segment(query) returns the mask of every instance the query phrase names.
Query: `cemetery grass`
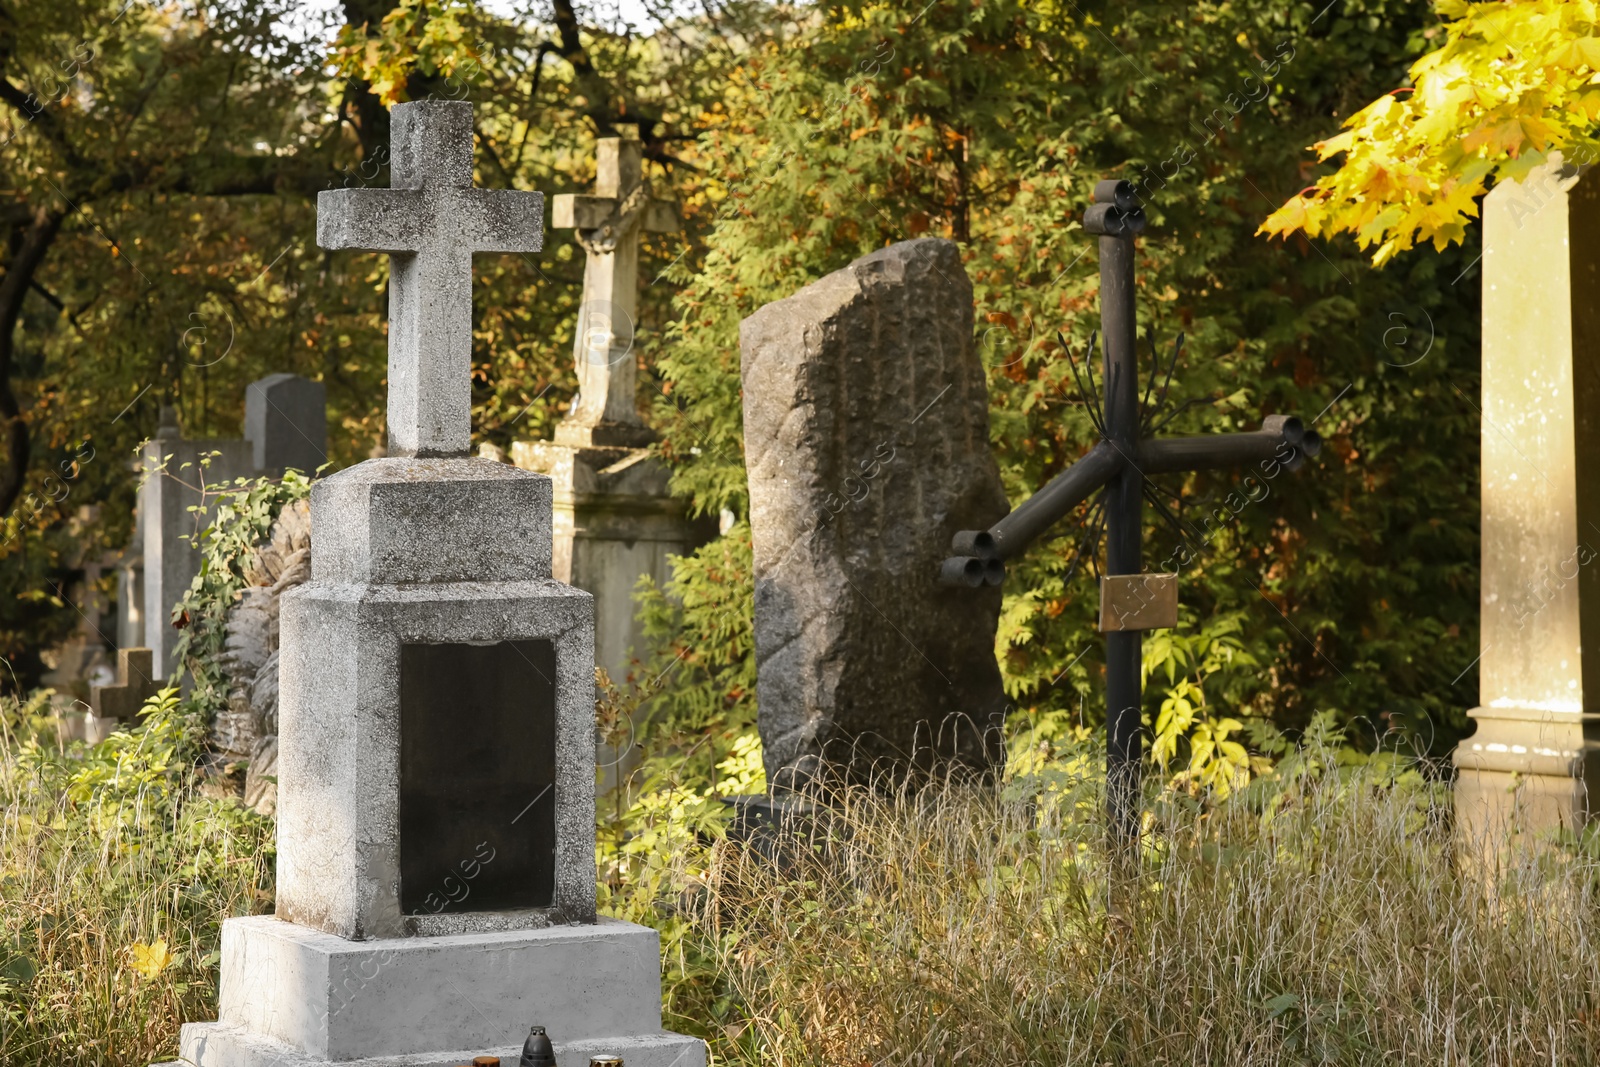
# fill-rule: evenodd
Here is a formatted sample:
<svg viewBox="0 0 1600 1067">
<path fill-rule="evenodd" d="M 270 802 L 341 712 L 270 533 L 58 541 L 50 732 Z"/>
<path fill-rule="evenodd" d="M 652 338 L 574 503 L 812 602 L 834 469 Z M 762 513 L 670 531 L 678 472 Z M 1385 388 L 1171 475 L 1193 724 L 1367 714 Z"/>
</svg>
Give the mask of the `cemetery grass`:
<svg viewBox="0 0 1600 1067">
<path fill-rule="evenodd" d="M 1489 868 L 1458 857 L 1447 786 L 1404 760 L 1332 748 L 1302 747 L 1232 800 L 1215 805 L 1170 787 L 1151 797 L 1142 852 L 1134 864 L 1110 862 L 1103 846 L 1096 743 L 1077 750 L 998 785 L 946 784 L 917 792 L 850 791 L 811 837 L 783 849 L 781 864 L 724 838 L 709 847 L 667 920 L 668 1025 L 708 1036 L 718 1063 L 804 1065 L 984 1065 L 1589 1064 L 1600 1062 L 1600 864 L 1581 842 L 1550 842 Z"/>
<path fill-rule="evenodd" d="M 58 744 L 43 691 L 24 703 L 8 699 L 0 709 L 5 735 L 0 757 L 0 1061 L 10 1067 L 38 1065 L 141 1065 L 173 1056 L 180 1022 L 215 1017 L 221 920 L 271 909 L 273 822 L 243 808 L 235 799 L 206 797 L 198 790 L 194 762 L 202 729 L 170 690 L 149 708 L 141 726 L 94 746 Z"/>
<path fill-rule="evenodd" d="M 1277 764 L 1222 802 L 1181 781 L 1152 785 L 1143 845 L 1135 862 L 1112 863 L 1103 847 L 1097 740 L 1082 730 L 1043 749 L 1018 745 L 1003 781 L 840 793 L 833 813 L 777 852 L 737 843 L 721 833 L 718 796 L 760 790 L 759 745 L 746 733 L 709 769 L 678 757 L 647 760 L 632 807 L 601 814 L 601 909 L 662 930 L 665 1024 L 709 1038 L 716 1064 L 917 1067 L 949 1064 L 1587 1064 L 1599 1061 L 1600 862 L 1587 841 L 1552 841 L 1488 867 L 1458 859 L 1447 787 L 1393 754 L 1363 757 L 1326 736 L 1282 752 Z M 0 1063 L 139 1065 L 174 1055 L 179 1024 L 215 1017 L 219 930 L 223 918 L 271 910 L 271 820 L 199 792 L 194 768 L 203 722 L 167 693 L 137 727 L 93 748 L 57 746 L 42 698 L 5 704 L 0 852 Z"/>
</svg>

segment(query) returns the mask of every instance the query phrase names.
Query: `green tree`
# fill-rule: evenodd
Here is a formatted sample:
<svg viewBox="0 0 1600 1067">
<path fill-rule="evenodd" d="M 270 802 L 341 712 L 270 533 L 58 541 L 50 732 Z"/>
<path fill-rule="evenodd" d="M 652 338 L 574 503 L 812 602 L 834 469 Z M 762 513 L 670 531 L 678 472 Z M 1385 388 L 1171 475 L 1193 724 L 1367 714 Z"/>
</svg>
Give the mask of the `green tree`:
<svg viewBox="0 0 1600 1067">
<path fill-rule="evenodd" d="M 1082 353 L 1097 322 L 1096 252 L 1077 223 L 1096 179 L 1123 176 L 1140 185 L 1151 223 L 1139 245 L 1140 325 L 1167 346 L 1180 330 L 1188 337 L 1173 394 L 1204 401 L 1177 414 L 1166 432 L 1251 429 L 1270 411 L 1314 417 L 1329 446 L 1311 471 L 1269 479 L 1264 501 L 1229 508 L 1244 472 L 1215 472 L 1181 479 L 1187 519 L 1225 511 L 1182 574 L 1184 626 L 1207 631 L 1241 618 L 1243 654 L 1205 679 L 1210 706 L 1302 726 L 1321 708 L 1358 722 L 1368 743 L 1396 728 L 1442 747 L 1462 725 L 1471 692 L 1451 684 L 1475 656 L 1475 413 L 1454 392 L 1471 393 L 1476 372 L 1474 298 L 1457 254 L 1419 259 L 1403 272 L 1375 276 L 1350 249 L 1301 241 L 1284 249 L 1251 237 L 1272 191 L 1301 184 L 1294 150 L 1331 115 L 1347 114 L 1404 71 L 1425 44 L 1426 6 L 1399 2 L 1154 5 L 851 2 L 826 4 L 802 43 L 764 48 L 731 80 L 728 104 L 703 119 L 708 244 L 703 268 L 680 267 L 679 317 L 659 357 L 671 390 L 658 409 L 679 488 L 700 511 L 746 513 L 741 450 L 737 325 L 751 311 L 888 242 L 935 234 L 959 241 L 973 282 L 992 399 L 992 437 L 1011 501 L 1019 502 L 1084 452 L 1096 435 L 1074 393 L 1058 330 Z M 1091 582 L 1067 584 L 1072 538 L 1039 544 L 1011 570 L 998 651 L 1017 706 L 1031 716 L 1097 714 L 1100 667 Z M 1170 555 L 1174 536 L 1152 519 L 1146 551 L 1153 565 Z M 1418 330 L 1404 347 L 1400 322 Z"/>
<path fill-rule="evenodd" d="M 558 193 L 592 182 L 593 139 L 623 123 L 637 123 L 652 154 L 652 180 L 667 194 L 687 169 L 673 155 L 691 118 L 723 91 L 722 75 L 738 49 L 784 23 L 753 2 L 717 7 L 707 18 L 648 36 L 598 24 L 563 0 L 551 20 L 498 18 L 463 0 L 347 0 L 324 24 L 309 23 L 296 4 L 206 0 L 166 6 L 135 0 L 77 0 L 49 5 L 0 2 L 0 113 L 7 234 L 0 285 L 0 425 L 13 445 L 0 476 L 0 584 L 21 598 L 0 600 L 0 652 L 29 680 L 38 676 L 37 653 L 79 622 L 63 591 L 79 559 L 126 545 L 133 502 L 132 449 L 155 429 L 160 405 L 173 404 L 189 437 L 238 435 L 244 385 L 265 373 L 288 370 L 323 380 L 328 387 L 331 457 L 337 468 L 384 445 L 386 258 L 322 253 L 315 243 L 315 194 L 334 185 L 387 185 L 390 102 L 432 96 L 475 104 L 479 182 Z M 552 234 L 543 255 L 481 259 L 475 277 L 474 423 L 482 440 L 546 436 L 577 388 L 570 353 L 583 265 L 566 235 Z M 658 328 L 668 313 L 671 286 L 658 282 L 644 292 L 640 333 Z M 650 240 L 643 266 L 650 280 L 685 250 L 678 234 Z M 104 505 L 80 521 L 79 505 Z"/>
</svg>

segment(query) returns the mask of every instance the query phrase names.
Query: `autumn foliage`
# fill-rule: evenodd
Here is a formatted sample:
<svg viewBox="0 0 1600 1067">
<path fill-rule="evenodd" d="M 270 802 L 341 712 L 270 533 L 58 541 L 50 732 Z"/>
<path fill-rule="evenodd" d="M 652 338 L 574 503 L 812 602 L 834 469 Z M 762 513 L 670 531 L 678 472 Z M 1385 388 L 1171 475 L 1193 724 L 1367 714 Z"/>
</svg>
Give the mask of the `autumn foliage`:
<svg viewBox="0 0 1600 1067">
<path fill-rule="evenodd" d="M 1588 164 L 1596 156 L 1595 122 L 1600 116 L 1600 36 L 1595 36 L 1596 3 L 1553 0 L 1478 3 L 1438 0 L 1446 43 L 1416 61 L 1410 70 L 1411 85 L 1392 90 L 1349 118 L 1342 133 L 1311 146 L 1322 161 L 1344 153 L 1343 164 L 1280 207 L 1261 225 L 1262 232 L 1284 236 L 1297 232 L 1316 237 L 1350 232 L 1379 266 L 1419 242 L 1432 242 L 1436 250 L 1463 240 L 1468 220 L 1477 216 L 1476 200 L 1494 180 L 1517 180 L 1558 153 L 1568 163 Z"/>
</svg>

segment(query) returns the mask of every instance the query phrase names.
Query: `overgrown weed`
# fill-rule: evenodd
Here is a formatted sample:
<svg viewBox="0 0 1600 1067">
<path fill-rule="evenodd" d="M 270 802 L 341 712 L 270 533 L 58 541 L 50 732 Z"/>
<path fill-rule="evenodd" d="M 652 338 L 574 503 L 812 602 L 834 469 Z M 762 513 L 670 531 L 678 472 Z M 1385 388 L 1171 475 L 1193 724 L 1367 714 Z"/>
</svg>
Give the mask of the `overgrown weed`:
<svg viewBox="0 0 1600 1067">
<path fill-rule="evenodd" d="M 1582 850 L 1540 846 L 1507 853 L 1496 870 L 1457 857 L 1447 785 L 1432 781 L 1406 759 L 1303 746 L 1231 802 L 1213 804 L 1172 789 L 1153 795 L 1137 862 L 1119 862 L 1105 850 L 1097 760 L 1087 749 L 997 784 L 951 782 L 921 791 L 853 789 L 833 795 L 833 810 L 773 852 L 724 838 L 709 848 L 697 891 L 685 894 L 693 949 L 717 976 L 715 1000 L 693 996 L 677 1006 L 679 1026 L 720 1022 L 709 1034 L 721 1063 L 801 1065 L 1213 1065 L 1363 1064 L 1585 1065 L 1600 1062 L 1598 862 Z"/>
<path fill-rule="evenodd" d="M 272 823 L 230 799 L 208 799 L 195 789 L 194 761 L 202 728 L 168 690 L 149 704 L 137 728 L 115 734 L 97 746 L 59 744 L 37 715 L 39 696 L 25 703 L 0 697 L 5 744 L 0 753 L 0 1062 L 12 1067 L 79 1065 L 141 1065 L 174 1055 L 179 1024 L 215 1015 L 220 925 L 226 917 L 266 911 L 271 901 Z"/>
</svg>

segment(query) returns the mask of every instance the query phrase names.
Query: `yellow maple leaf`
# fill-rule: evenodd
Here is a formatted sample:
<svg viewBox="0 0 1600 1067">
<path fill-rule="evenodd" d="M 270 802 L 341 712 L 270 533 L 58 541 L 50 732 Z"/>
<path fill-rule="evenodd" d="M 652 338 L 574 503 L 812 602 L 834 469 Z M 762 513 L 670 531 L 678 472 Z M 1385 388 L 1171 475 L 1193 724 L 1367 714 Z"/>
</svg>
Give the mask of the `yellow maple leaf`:
<svg viewBox="0 0 1600 1067">
<path fill-rule="evenodd" d="M 1335 172 L 1317 179 L 1314 208 L 1298 201 L 1285 204 L 1261 229 L 1282 236 L 1295 229 L 1322 236 L 1351 233 L 1379 264 L 1421 241 L 1438 246 L 1462 241 L 1467 220 L 1478 216 L 1475 200 L 1492 180 L 1515 180 L 1556 150 L 1592 160 L 1600 151 L 1593 128 L 1600 119 L 1600 34 L 1595 28 L 1600 8 L 1593 0 L 1437 0 L 1435 7 L 1446 22 L 1444 44 L 1412 64 L 1408 77 L 1414 93 L 1387 93 L 1346 119 L 1342 133 L 1312 146 L 1319 162 L 1342 156 Z"/>
<path fill-rule="evenodd" d="M 1461 146 L 1466 152 L 1485 146 L 1495 152 L 1514 154 L 1519 150 L 1525 138 L 1523 123 L 1520 119 L 1513 117 L 1508 120 L 1497 122 L 1485 122 L 1462 139 Z"/>
<path fill-rule="evenodd" d="M 1287 237 L 1288 233 L 1297 230 L 1303 230 L 1314 235 L 1316 231 L 1316 223 L 1311 217 L 1310 209 L 1316 202 L 1304 196 L 1296 196 L 1272 213 L 1259 227 L 1257 233 Z"/>
<path fill-rule="evenodd" d="M 1326 140 L 1316 142 L 1311 148 L 1317 152 L 1319 161 L 1327 160 L 1332 155 L 1350 150 L 1356 131 L 1348 130 L 1338 135 Z"/>
<path fill-rule="evenodd" d="M 151 944 L 135 943 L 129 946 L 128 950 L 134 970 L 147 979 L 154 979 L 173 963 L 174 957 L 163 938 Z"/>
<path fill-rule="evenodd" d="M 1575 39 L 1555 57 L 1554 64 L 1565 69 L 1573 69 L 1584 65 L 1593 70 L 1600 71 L 1600 38 L 1589 36 Z"/>
</svg>

